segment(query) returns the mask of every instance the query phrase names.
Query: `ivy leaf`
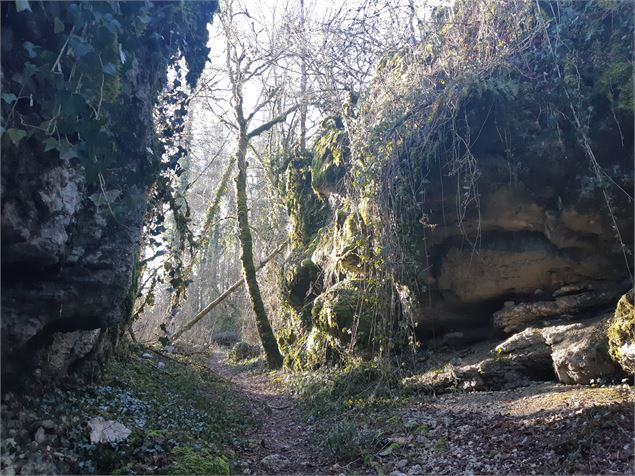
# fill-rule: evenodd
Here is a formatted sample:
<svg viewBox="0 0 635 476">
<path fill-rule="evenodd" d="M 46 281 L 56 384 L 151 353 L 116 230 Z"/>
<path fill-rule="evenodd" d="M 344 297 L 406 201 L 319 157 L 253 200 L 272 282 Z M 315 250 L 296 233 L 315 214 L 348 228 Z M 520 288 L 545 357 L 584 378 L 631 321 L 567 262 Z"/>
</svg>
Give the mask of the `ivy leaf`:
<svg viewBox="0 0 635 476">
<path fill-rule="evenodd" d="M 73 36 L 70 41 L 70 45 L 74 53 L 76 58 L 81 58 L 94 50 L 92 46 L 86 42 L 82 41 L 79 37 Z"/>
<path fill-rule="evenodd" d="M 87 109 L 87 105 L 84 97 L 80 94 L 70 93 L 72 94 L 67 94 L 62 97 L 61 102 L 62 110 L 66 116 L 72 116 L 79 115 Z"/>
<path fill-rule="evenodd" d="M 32 77 L 39 70 L 38 66 L 30 62 L 26 62 L 24 66 L 24 73 L 26 76 L 28 78 Z"/>
<path fill-rule="evenodd" d="M 112 204 L 120 195 L 122 191 L 114 189 L 116 190 L 111 190 L 103 192 L 96 193 L 89 196 L 89 198 L 96 206 L 107 205 Z"/>
<path fill-rule="evenodd" d="M 50 137 L 44 141 L 44 152 L 47 152 L 54 149 L 59 149 L 59 144 L 58 140 L 52 137 Z"/>
<path fill-rule="evenodd" d="M 6 103 L 11 104 L 15 101 L 17 100 L 17 96 L 15 94 L 11 93 L 2 93 L 1 97 Z"/>
<path fill-rule="evenodd" d="M 109 31 L 111 33 L 121 33 L 122 31 L 122 27 L 120 22 L 115 19 L 108 19 L 110 20 L 107 24 L 106 22 L 106 27 Z"/>
<path fill-rule="evenodd" d="M 62 151 L 60 151 L 60 159 L 64 161 L 68 161 L 74 158 L 79 158 L 79 154 L 75 147 L 70 147 Z"/>
<path fill-rule="evenodd" d="M 16 0 L 16 8 L 17 12 L 21 12 L 27 10 L 31 12 L 32 11 L 28 0 Z"/>
<path fill-rule="evenodd" d="M 54 33 L 57 34 L 65 31 L 65 27 L 62 21 L 57 17 L 55 17 L 54 20 Z"/>
<path fill-rule="evenodd" d="M 27 51 L 29 55 L 30 58 L 34 58 L 38 55 L 36 49 L 40 49 L 41 48 L 28 41 L 23 44 L 23 46 Z"/>
<path fill-rule="evenodd" d="M 102 70 L 104 73 L 109 75 L 112 76 L 116 75 L 116 68 L 114 64 L 112 63 L 107 63 L 102 66 Z"/>
<path fill-rule="evenodd" d="M 27 136 L 27 132 L 25 130 L 13 128 L 9 128 L 6 132 L 6 133 L 13 143 L 16 145 L 25 137 Z"/>
</svg>

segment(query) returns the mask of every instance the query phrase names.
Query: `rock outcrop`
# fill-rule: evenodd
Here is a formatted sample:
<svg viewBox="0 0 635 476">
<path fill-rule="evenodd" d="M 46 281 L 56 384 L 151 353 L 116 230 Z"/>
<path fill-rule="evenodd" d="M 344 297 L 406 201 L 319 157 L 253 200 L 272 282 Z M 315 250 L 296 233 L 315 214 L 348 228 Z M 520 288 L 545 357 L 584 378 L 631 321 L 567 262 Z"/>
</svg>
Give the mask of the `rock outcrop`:
<svg viewBox="0 0 635 476">
<path fill-rule="evenodd" d="M 525 385 L 534 380 L 551 380 L 555 378 L 564 384 L 587 384 L 597 379 L 614 377 L 620 375 L 620 369 L 610 358 L 608 348 L 607 328 L 610 316 L 605 314 L 587 322 L 539 328 L 530 327 L 512 336 L 498 345 L 479 361 L 471 364 L 447 367 L 441 371 L 430 371 L 410 381 L 409 385 L 425 390 L 440 393 L 451 389 L 480 390 L 504 389 Z"/>
<path fill-rule="evenodd" d="M 563 295 L 563 288 L 555 292 L 553 300 L 546 301 L 522 302 L 517 305 L 507 302 L 505 307 L 493 314 L 493 325 L 506 333 L 518 332 L 529 326 L 548 322 L 553 319 L 573 319 L 575 315 L 590 309 L 610 306 L 617 297 L 615 289 L 602 291 L 593 291 L 591 286 L 587 286 L 584 291 L 577 294 Z M 566 287 L 571 290 L 571 285 Z"/>
<path fill-rule="evenodd" d="M 620 298 L 616 307 L 614 315 L 609 324 L 608 330 L 609 350 L 611 357 L 621 366 L 623 370 L 631 374 L 635 374 L 635 311 L 633 293 L 632 289 Z"/>
<path fill-rule="evenodd" d="M 301 211 L 299 203 L 321 204 L 323 226 L 304 227 L 303 242 L 297 242 L 286 275 L 302 277 L 302 291 L 291 299 L 289 280 L 283 283 L 282 341 L 292 361 L 310 340 L 335 350 L 346 338 L 347 320 L 340 320 L 326 333 L 322 322 L 333 322 L 330 299 L 351 281 L 381 282 L 387 290 L 380 297 L 383 307 L 363 299 L 376 290 L 357 296 L 356 317 L 371 314 L 379 330 L 370 340 L 386 338 L 375 350 L 400 347 L 408 340 L 388 335 L 412 332 L 424 347 L 431 339 L 451 347 L 531 329 L 535 349 L 494 357 L 464 371 L 486 386 L 499 387 L 532 373 L 578 383 L 614 369 L 588 326 L 568 328 L 580 343 L 564 339 L 558 344 L 556 328 L 585 321 L 606 311 L 631 284 L 628 259 L 633 250 L 633 159 L 632 48 L 623 40 L 630 37 L 634 24 L 627 7 L 595 4 L 587 9 L 575 2 L 566 2 L 566 14 L 553 18 L 538 4 L 521 8 L 517 27 L 531 39 L 496 57 L 499 47 L 519 32 L 501 30 L 495 47 L 484 58 L 461 57 L 463 62 L 449 69 L 457 43 L 470 44 L 466 31 L 447 26 L 435 38 L 448 49 L 424 42 L 411 53 L 397 52 L 381 61 L 373 87 L 343 109 L 342 116 L 325 121 L 315 145 L 310 172 L 313 192 L 306 187 L 307 175 L 286 187 L 295 194 L 289 209 L 295 231 L 300 215 L 311 221 L 311 213 Z M 545 28 L 533 30 L 534 16 L 551 18 Z M 307 259 L 315 266 L 311 275 L 297 265 Z M 467 6 L 452 13 L 469 17 L 472 12 Z M 576 71 L 564 79 L 554 71 Z M 620 21 L 609 21 L 618 11 L 625 14 Z M 539 328 L 553 326 L 551 338 Z M 503 5 L 497 13 L 509 14 Z"/>
<path fill-rule="evenodd" d="M 125 321 L 130 313 L 134 280 L 134 269 L 145 212 L 145 194 L 142 188 L 128 188 L 121 197 L 133 204 L 127 212 L 116 217 L 107 207 L 98 207 L 87 198 L 89 194 L 82 174 L 66 163 L 42 164 L 43 158 L 34 152 L 24 155 L 9 147 L 4 153 L 2 164 L 2 350 L 4 375 L 19 373 L 28 361 L 45 363 L 40 374 L 54 378 L 65 373 L 71 363 L 87 355 L 98 341 L 99 330 L 115 326 Z M 41 359 L 37 355 L 39 349 L 51 359 Z M 20 151 L 30 150 L 23 146 Z"/>
<path fill-rule="evenodd" d="M 100 4 L 88 2 L 49 3 L 22 9 L 13 2 L 3 2 L 2 9 L 2 147 L 2 374 L 4 383 L 24 382 L 32 374 L 54 380 L 81 362 L 112 348 L 130 314 L 135 294 L 136 266 L 150 188 L 160 172 L 158 141 L 154 131 L 153 114 L 160 93 L 167 82 L 167 67 L 177 52 L 185 56 L 190 68 L 187 80 L 196 81 L 206 58 L 207 24 L 216 5 L 213 1 L 194 4 Z M 180 8 L 197 20 L 179 24 L 183 17 L 169 13 Z M 140 29 L 128 24 L 143 14 L 144 26 Z M 156 42 L 170 31 L 172 42 Z M 94 88 L 92 77 L 99 77 L 101 87 Z"/>
<path fill-rule="evenodd" d="M 395 216 L 398 252 L 388 258 L 402 263 L 402 284 L 409 286 L 421 305 L 418 330 L 421 340 L 471 327 L 490 327 L 493 312 L 495 326 L 507 333 L 516 332 L 541 320 L 552 320 L 564 315 L 578 320 L 614 305 L 615 299 L 631 285 L 628 260 L 633 248 L 633 133 L 624 131 L 633 126 L 631 49 L 623 39 L 633 28 L 632 19 L 613 24 L 606 19 L 617 10 L 599 5 L 591 12 L 572 2 L 566 4 L 567 15 L 549 25 L 557 36 L 556 29 L 569 31 L 567 38 L 557 37 L 563 56 L 555 59 L 542 43 L 532 45 L 531 51 L 500 59 L 509 66 L 449 77 L 432 67 L 428 76 L 426 63 L 403 66 L 412 60 L 396 56 L 395 67 L 399 74 L 381 78 L 390 86 L 385 94 L 399 102 L 403 96 L 393 91 L 409 90 L 405 117 L 387 103 L 382 106 L 404 120 L 396 123 L 395 143 L 374 149 L 389 155 L 377 201 L 383 205 L 382 224 L 388 225 Z M 576 68 L 586 84 L 578 89 L 551 75 L 555 69 Z M 617 89 L 606 88 L 607 75 L 615 74 L 629 71 Z M 427 81 L 443 85 L 425 95 L 416 90 Z M 572 110 L 586 118 L 584 127 L 564 117 Z M 422 77 L 411 90 L 403 78 Z M 523 63 L 532 79 L 515 71 Z M 384 236 L 395 234 L 395 229 L 386 228 Z M 586 41 L 601 30 L 601 38 Z M 450 60 L 440 50 L 439 61 Z M 544 76 L 544 82 L 533 77 L 534 73 Z M 565 289 L 590 289 L 583 293 Z M 505 301 L 516 303 L 503 309 Z"/>
</svg>

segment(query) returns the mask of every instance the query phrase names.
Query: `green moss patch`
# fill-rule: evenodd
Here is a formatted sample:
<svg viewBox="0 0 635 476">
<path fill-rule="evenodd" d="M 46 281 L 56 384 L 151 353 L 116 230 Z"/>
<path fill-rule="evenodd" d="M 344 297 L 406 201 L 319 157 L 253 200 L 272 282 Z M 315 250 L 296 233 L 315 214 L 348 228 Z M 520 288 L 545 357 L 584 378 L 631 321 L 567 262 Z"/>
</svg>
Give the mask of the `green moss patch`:
<svg viewBox="0 0 635 476">
<path fill-rule="evenodd" d="M 172 453 L 175 459 L 173 463 L 165 468 L 165 474 L 184 475 L 230 475 L 230 467 L 227 459 L 216 455 L 204 449 L 196 450 L 190 447 L 176 447 Z"/>
<path fill-rule="evenodd" d="M 352 337 L 361 345 L 368 344 L 372 327 L 373 318 L 371 302 L 364 288 L 364 282 L 348 280 L 339 283 L 318 297 L 313 306 L 312 315 L 314 324 L 319 328 L 344 341 L 349 341 Z"/>
<path fill-rule="evenodd" d="M 350 153 L 348 138 L 342 122 L 341 118 L 332 117 L 323 121 L 321 137 L 316 142 L 313 159 L 311 164 L 312 186 L 314 191 L 321 197 L 327 196 L 331 193 L 337 192 L 339 187 L 347 172 Z"/>
<path fill-rule="evenodd" d="M 313 173 L 311 167 L 311 157 L 298 151 L 290 160 L 286 174 L 286 204 L 291 226 L 290 233 L 291 242 L 296 248 L 308 244 L 319 230 L 326 222 L 328 211 L 328 205 L 312 188 Z"/>
<path fill-rule="evenodd" d="M 613 318 L 610 323 L 607 332 L 609 344 L 609 353 L 614 361 L 620 364 L 625 371 L 631 373 L 635 372 L 635 353 L 633 348 L 635 347 L 635 311 L 633 295 L 634 291 L 632 290 L 627 293 L 618 301 Z"/>
</svg>

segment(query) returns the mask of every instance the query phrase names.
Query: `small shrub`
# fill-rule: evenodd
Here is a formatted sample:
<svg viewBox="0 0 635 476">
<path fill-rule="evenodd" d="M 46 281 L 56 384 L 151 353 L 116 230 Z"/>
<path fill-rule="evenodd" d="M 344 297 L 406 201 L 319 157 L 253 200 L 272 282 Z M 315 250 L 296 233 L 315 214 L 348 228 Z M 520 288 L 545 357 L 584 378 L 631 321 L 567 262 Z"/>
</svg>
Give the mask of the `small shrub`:
<svg viewBox="0 0 635 476">
<path fill-rule="evenodd" d="M 329 456 L 341 461 L 350 461 L 374 453 L 382 444 L 384 440 L 381 432 L 376 430 L 371 430 L 365 427 L 361 427 L 357 424 L 349 420 L 345 419 L 339 421 L 331 428 L 326 433 L 321 443 L 322 450 Z"/>
<path fill-rule="evenodd" d="M 338 421 L 326 434 L 322 442 L 322 448 L 327 455 L 339 459 L 351 460 L 357 457 L 360 451 L 356 438 L 357 434 L 357 427 L 351 422 L 345 420 L 343 421 Z"/>
<path fill-rule="evenodd" d="M 212 337 L 212 342 L 221 346 L 229 347 L 234 345 L 240 341 L 240 335 L 236 332 L 230 331 L 221 332 L 215 333 Z"/>
<path fill-rule="evenodd" d="M 261 350 L 259 346 L 247 343 L 248 342 L 238 342 L 233 346 L 228 355 L 229 359 L 234 362 L 239 362 L 254 358 L 260 356 Z"/>
</svg>

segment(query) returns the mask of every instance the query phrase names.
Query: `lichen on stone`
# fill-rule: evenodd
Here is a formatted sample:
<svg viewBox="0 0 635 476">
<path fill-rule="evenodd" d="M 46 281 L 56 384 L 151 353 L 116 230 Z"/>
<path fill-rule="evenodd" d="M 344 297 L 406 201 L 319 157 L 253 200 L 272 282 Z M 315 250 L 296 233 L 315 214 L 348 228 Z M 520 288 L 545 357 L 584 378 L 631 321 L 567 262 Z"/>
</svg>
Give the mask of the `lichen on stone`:
<svg viewBox="0 0 635 476">
<path fill-rule="evenodd" d="M 607 332 L 609 343 L 609 354 L 625 371 L 631 374 L 635 372 L 635 312 L 633 295 L 634 291 L 632 290 L 622 296 L 617 304 L 613 318 L 610 323 Z"/>
</svg>

